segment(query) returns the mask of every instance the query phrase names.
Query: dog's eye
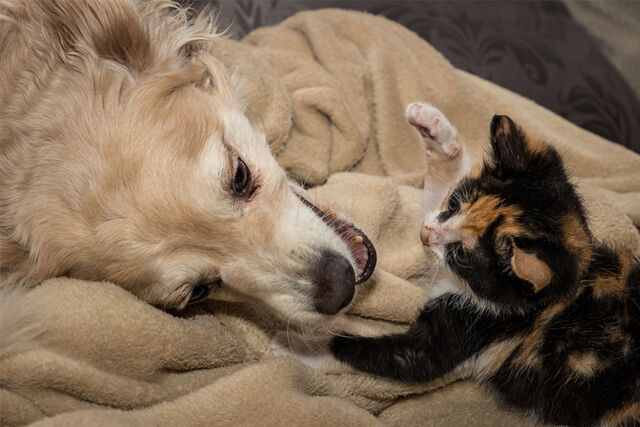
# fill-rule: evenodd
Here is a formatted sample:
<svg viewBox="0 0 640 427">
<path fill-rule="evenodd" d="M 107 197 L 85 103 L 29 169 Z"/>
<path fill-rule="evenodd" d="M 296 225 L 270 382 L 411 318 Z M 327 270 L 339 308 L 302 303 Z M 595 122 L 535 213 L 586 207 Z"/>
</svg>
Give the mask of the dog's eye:
<svg viewBox="0 0 640 427">
<path fill-rule="evenodd" d="M 191 294 L 189 298 L 188 304 L 194 303 L 199 301 L 207 297 L 210 291 L 210 287 L 207 283 L 202 283 L 196 285 L 193 289 Z"/>
<path fill-rule="evenodd" d="M 250 187 L 251 179 L 251 175 L 249 169 L 242 159 L 238 158 L 238 164 L 233 181 L 232 182 L 232 187 L 234 194 L 241 196 L 246 195 Z"/>
</svg>

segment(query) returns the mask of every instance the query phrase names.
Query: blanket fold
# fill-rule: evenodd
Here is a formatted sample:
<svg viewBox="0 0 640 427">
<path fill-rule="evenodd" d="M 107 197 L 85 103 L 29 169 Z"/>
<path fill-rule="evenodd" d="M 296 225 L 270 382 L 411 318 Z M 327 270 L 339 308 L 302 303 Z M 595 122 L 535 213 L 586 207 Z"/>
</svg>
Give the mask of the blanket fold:
<svg viewBox="0 0 640 427">
<path fill-rule="evenodd" d="M 583 195 L 595 236 L 611 244 L 640 253 L 640 156 L 577 127 L 533 102 L 457 69 L 418 36 L 389 20 L 361 13 L 332 9 L 297 14 L 278 26 L 255 30 L 241 42 L 220 41 L 216 53 L 232 72 L 246 81 L 247 115 L 265 134 L 277 159 L 293 179 L 308 184 L 314 196 L 350 216 L 369 235 L 378 250 L 379 264 L 371 280 L 357 288 L 348 326 L 350 332 L 374 331 L 381 333 L 405 328 L 416 316 L 434 276 L 434 260 L 423 249 L 418 237 L 420 192 L 425 162 L 420 135 L 404 120 L 405 105 L 422 99 L 440 108 L 458 129 L 458 138 L 468 146 L 472 161 L 480 161 L 488 142 L 489 123 L 494 113 L 508 114 L 529 132 L 559 147 Z M 324 375 L 274 351 L 271 340 L 277 331 L 287 330 L 287 320 L 277 319 L 258 304 L 209 301 L 176 316 L 151 307 L 115 285 L 60 278 L 44 282 L 29 295 L 43 304 L 38 315 L 46 326 L 30 347 L 0 357 L 0 425 L 13 425 L 35 422 L 39 425 L 258 425 L 377 425 L 457 425 L 526 425 L 526 419 L 497 407 L 474 383 L 447 378 L 425 385 L 406 385 L 351 372 Z"/>
</svg>

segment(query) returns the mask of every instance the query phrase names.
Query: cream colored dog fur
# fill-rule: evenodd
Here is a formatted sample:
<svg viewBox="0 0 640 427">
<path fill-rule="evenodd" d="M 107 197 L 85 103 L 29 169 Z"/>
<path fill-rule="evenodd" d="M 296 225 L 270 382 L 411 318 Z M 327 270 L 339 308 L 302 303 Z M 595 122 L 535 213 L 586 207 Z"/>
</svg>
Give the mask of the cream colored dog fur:
<svg viewBox="0 0 640 427">
<path fill-rule="evenodd" d="M 0 170 L 0 285 L 4 290 L 5 305 L 12 305 L 6 290 L 20 286 L 32 286 L 45 279 L 60 276 L 117 283 L 153 305 L 176 310 L 210 292 L 220 299 L 260 300 L 281 316 L 294 322 L 312 322 L 332 315 L 350 302 L 355 281 L 369 277 L 376 255 L 364 234 L 337 215 L 311 206 L 302 190 L 291 184 L 271 153 L 264 135 L 249 124 L 234 79 L 216 57 L 216 44 L 220 38 L 205 15 L 188 23 L 187 12 L 168 2 L 75 0 L 7 1 L 0 2 Z M 325 275 L 336 279 L 326 289 Z M 322 299 L 333 298 L 327 308 Z"/>
</svg>

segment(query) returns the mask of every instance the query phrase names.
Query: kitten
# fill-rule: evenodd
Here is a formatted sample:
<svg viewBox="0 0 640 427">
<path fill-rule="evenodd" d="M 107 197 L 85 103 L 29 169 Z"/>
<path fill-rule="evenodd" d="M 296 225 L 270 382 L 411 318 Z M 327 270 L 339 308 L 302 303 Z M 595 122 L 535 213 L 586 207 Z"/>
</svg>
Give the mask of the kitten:
<svg viewBox="0 0 640 427">
<path fill-rule="evenodd" d="M 427 302 L 418 319 L 406 333 L 372 338 L 351 336 L 333 337 L 330 347 L 336 357 L 357 369 L 377 375 L 408 382 L 425 382 L 453 371 L 469 373 L 510 406 L 534 414 L 540 421 L 571 425 L 640 425 L 640 267 L 638 259 L 630 254 L 615 251 L 594 240 L 589 230 L 580 198 L 566 173 L 560 155 L 551 146 L 529 137 L 508 116 L 494 116 L 491 125 L 491 152 L 481 168 L 469 174 L 450 189 L 439 209 L 427 216 L 420 236 L 424 244 L 442 250 L 443 261 L 458 279 L 460 289 L 450 290 Z M 436 160 L 436 173 L 443 182 L 455 180 L 463 167 L 464 147 L 455 141 L 455 130 L 438 110 L 434 113 L 427 104 L 412 104 L 407 111 L 410 123 L 418 127 L 427 143 L 429 161 Z M 451 168 L 441 168 L 448 157 Z"/>
</svg>

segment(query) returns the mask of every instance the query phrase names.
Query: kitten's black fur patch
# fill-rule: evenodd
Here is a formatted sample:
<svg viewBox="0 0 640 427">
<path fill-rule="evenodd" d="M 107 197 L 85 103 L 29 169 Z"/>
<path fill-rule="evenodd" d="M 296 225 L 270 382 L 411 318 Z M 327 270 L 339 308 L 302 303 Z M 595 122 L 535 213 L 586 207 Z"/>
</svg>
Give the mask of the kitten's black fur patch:
<svg viewBox="0 0 640 427">
<path fill-rule="evenodd" d="M 461 212 L 460 203 L 473 204 L 486 197 L 499 198 L 501 207 L 512 216 L 497 215 L 483 230 L 472 248 L 458 243 L 447 244 L 445 260 L 454 273 L 464 281 L 472 291 L 471 295 L 449 293 L 427 303 L 417 320 L 406 333 L 373 338 L 353 337 L 334 337 L 330 348 L 338 358 L 358 369 L 378 375 L 408 382 L 429 381 L 452 371 L 466 362 L 479 380 L 512 407 L 533 412 L 541 421 L 569 425 L 640 425 L 640 263 L 633 255 L 615 251 L 595 241 L 590 233 L 581 201 L 566 173 L 560 155 L 550 146 L 530 138 L 506 116 L 495 116 L 491 125 L 491 154 L 479 176 L 465 178 L 449 196 L 456 199 L 437 218 L 442 224 Z M 518 275 L 512 261 L 516 250 L 534 258 L 549 274 L 549 281 L 538 287 Z"/>
</svg>

